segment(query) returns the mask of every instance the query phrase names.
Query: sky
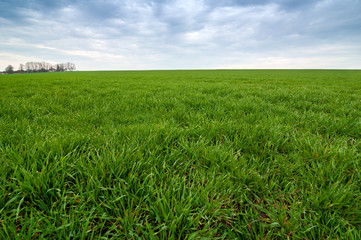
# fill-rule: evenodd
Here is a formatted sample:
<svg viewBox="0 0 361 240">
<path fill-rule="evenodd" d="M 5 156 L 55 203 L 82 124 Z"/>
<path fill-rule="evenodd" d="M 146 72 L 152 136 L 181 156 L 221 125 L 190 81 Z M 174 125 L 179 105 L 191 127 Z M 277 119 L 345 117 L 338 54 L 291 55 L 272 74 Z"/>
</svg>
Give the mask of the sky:
<svg viewBox="0 0 361 240">
<path fill-rule="evenodd" d="M 20 63 L 43 61 L 52 63 L 71 62 L 75 63 L 78 70 L 126 70 L 167 69 L 263 69 L 316 68 L 361 69 L 361 0 L 200 0 L 59 0 L 55 1 L 45 0 L 0 0 L 0 72 L 10 64 L 17 70 Z"/>
</svg>

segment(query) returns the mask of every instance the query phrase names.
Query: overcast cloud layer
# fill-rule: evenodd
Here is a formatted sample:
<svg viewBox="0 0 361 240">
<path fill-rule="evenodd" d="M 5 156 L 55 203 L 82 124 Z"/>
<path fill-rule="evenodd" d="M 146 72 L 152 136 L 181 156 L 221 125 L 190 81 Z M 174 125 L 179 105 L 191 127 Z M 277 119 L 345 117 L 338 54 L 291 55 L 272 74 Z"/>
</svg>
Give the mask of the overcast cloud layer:
<svg viewBox="0 0 361 240">
<path fill-rule="evenodd" d="M 269 1 L 263 0 L 183 0 L 179 1 L 161 0 L 123 0 L 71 0 L 48 1 L 42 0 L 1 0 L 0 5 L 0 71 L 4 70 L 7 65 L 11 64 L 17 69 L 20 64 L 28 61 L 65 62 L 74 62 L 79 70 L 164 69 L 238 68 L 361 68 L 361 0 L 355 0 L 273 0 Z"/>
</svg>

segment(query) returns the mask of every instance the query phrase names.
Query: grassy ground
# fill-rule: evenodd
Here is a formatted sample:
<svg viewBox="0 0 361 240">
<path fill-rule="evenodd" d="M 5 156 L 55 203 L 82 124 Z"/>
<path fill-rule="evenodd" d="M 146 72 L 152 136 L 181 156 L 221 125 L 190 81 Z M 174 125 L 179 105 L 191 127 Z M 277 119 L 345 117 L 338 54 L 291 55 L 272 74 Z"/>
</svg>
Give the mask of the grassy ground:
<svg viewBox="0 0 361 240">
<path fill-rule="evenodd" d="M 107 238 L 146 239 L 334 239 L 361 239 L 361 71 L 281 70 L 225 71 L 206 71 L 77 72 L 12 75 L 0 76 L 0 239 L 56 238 L 63 239 Z"/>
</svg>

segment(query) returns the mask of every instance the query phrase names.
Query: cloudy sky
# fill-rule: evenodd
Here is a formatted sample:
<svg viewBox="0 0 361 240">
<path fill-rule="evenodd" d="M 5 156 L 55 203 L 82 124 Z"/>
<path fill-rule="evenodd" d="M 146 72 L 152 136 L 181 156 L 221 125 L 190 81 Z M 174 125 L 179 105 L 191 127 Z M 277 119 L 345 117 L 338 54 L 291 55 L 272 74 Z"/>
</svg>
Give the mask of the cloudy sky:
<svg viewBox="0 0 361 240">
<path fill-rule="evenodd" d="M 59 0 L 55 1 L 45 0 L 0 0 L 0 71 L 4 70 L 7 65 L 11 64 L 17 69 L 20 63 L 31 61 L 44 61 L 52 63 L 69 61 L 75 63 L 78 70 L 166 69 L 252 68 L 361 68 L 361 0 L 197 0 Z"/>
</svg>

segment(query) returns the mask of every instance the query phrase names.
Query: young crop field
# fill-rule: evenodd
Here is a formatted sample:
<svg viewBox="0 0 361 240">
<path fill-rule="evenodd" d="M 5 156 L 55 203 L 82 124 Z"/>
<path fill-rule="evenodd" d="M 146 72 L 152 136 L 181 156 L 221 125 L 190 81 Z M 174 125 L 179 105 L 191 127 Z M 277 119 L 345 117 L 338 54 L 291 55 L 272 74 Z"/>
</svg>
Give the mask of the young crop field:
<svg viewBox="0 0 361 240">
<path fill-rule="evenodd" d="M 345 70 L 200 70 L 196 71 L 133 71 L 49 73 L 0 75 L 0 239 L 179 239 L 361 239 L 361 71 Z"/>
</svg>

